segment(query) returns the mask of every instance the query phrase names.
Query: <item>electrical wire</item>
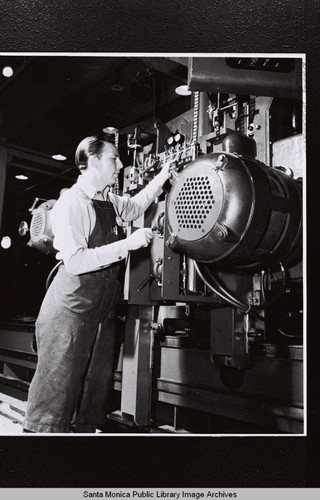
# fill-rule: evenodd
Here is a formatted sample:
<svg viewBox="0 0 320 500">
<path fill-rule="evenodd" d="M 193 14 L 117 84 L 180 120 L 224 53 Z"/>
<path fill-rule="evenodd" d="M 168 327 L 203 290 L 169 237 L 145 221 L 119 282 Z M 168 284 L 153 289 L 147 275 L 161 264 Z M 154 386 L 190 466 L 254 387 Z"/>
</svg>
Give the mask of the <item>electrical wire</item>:
<svg viewBox="0 0 320 500">
<path fill-rule="evenodd" d="M 277 328 L 279 334 L 280 332 L 280 335 L 290 338 L 302 338 L 302 335 L 294 335 L 288 334 L 283 331 L 279 328 Z"/>
<path fill-rule="evenodd" d="M 260 279 L 261 296 L 261 300 L 263 307 L 266 303 L 265 288 L 265 270 L 261 270 Z"/>
<path fill-rule="evenodd" d="M 283 291 L 284 287 L 285 286 L 287 281 L 286 276 L 286 271 L 282 263 L 280 262 L 279 261 L 280 269 L 280 270 L 282 274 L 282 281 L 281 285 L 279 289 L 268 301 L 266 300 L 265 291 L 265 284 L 266 274 L 264 270 L 261 271 L 261 287 L 262 305 L 257 309 L 266 308 L 267 308 L 275 302 L 280 296 Z"/>
<path fill-rule="evenodd" d="M 63 262 L 62 260 L 58 262 L 50 272 L 47 278 L 45 286 L 46 288 L 47 291 L 52 281 L 53 277 L 53 276 L 59 267 Z"/>
<path fill-rule="evenodd" d="M 252 309 L 250 305 L 242 302 L 223 287 L 223 286 L 212 273 L 210 269 L 205 265 L 205 271 L 210 276 L 210 280 L 214 283 L 210 283 L 203 274 L 198 263 L 192 260 L 197 273 L 206 286 L 214 293 L 218 295 L 222 300 L 243 311 L 262 321 L 265 321 L 268 315 L 263 316 L 256 311 Z M 265 278 L 265 271 L 263 271 L 261 279 L 262 281 L 262 299 L 263 303 L 261 307 L 255 309 L 259 309 L 269 307 L 281 294 L 286 283 L 286 270 L 280 261 L 279 263 L 282 276 L 282 282 L 280 288 L 272 298 L 267 303 L 265 296 L 264 284 Z M 288 335 L 281 331 L 278 332 L 284 335 Z"/>
<path fill-rule="evenodd" d="M 205 265 L 204 266 L 206 271 L 212 280 L 215 286 L 218 287 L 223 294 L 232 301 L 236 303 L 240 309 L 244 309 L 244 310 L 248 311 L 250 308 L 249 304 L 246 304 L 242 302 L 236 297 L 233 295 L 227 290 L 224 287 L 213 274 L 209 268 Z"/>
<path fill-rule="evenodd" d="M 249 313 L 250 306 L 247 305 L 242 303 L 228 292 L 225 295 L 226 290 L 222 287 L 222 291 L 221 292 L 211 284 L 208 281 L 203 275 L 199 268 L 198 264 L 193 260 L 192 261 L 198 274 L 200 278 L 204 283 L 212 292 L 216 294 L 225 301 L 231 304 L 232 306 L 242 310 L 247 313 L 248 311 Z M 215 279 L 215 285 L 221 286 L 216 281 Z M 211 274 L 210 276 L 212 278 L 213 278 Z"/>
</svg>

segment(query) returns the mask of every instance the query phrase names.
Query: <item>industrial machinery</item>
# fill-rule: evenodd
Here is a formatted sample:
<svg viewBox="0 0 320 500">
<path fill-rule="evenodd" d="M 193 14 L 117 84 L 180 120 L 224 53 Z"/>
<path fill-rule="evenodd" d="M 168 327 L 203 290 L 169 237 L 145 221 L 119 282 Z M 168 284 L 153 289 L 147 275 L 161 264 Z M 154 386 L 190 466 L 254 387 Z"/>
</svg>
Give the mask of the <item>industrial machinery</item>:
<svg viewBox="0 0 320 500">
<path fill-rule="evenodd" d="M 303 380 L 302 183 L 304 159 L 304 146 L 302 140 L 301 101 L 271 97 L 270 88 L 262 94 L 268 97 L 201 92 L 196 89 L 205 83 L 191 74 L 189 85 L 193 89 L 193 116 L 189 137 L 183 137 L 181 129 L 173 129 L 164 151 L 141 153 L 125 171 L 123 189 L 124 193 L 133 194 L 147 183 L 153 171 L 157 171 L 168 160 L 176 163 L 177 173 L 165 187 L 166 194 L 154 204 L 140 223 L 155 230 L 150 249 L 132 255 L 125 288 L 128 301 L 121 366 L 116 374 L 121 392 L 120 410 L 109 417 L 139 426 L 154 426 L 168 432 L 225 433 L 271 433 L 303 433 Z"/>
<path fill-rule="evenodd" d="M 150 247 L 133 253 L 126 268 L 123 299 L 119 307 L 119 351 L 114 374 L 114 405 L 108 416 L 109 422 L 118 422 L 135 431 L 215 434 L 304 433 L 303 353 L 302 184 L 305 157 L 302 130 L 302 103 L 296 88 L 297 71 L 283 60 L 280 66 L 258 60 L 253 64 L 256 76 L 252 80 L 235 78 L 232 72 L 237 70 L 236 60 L 228 60 L 224 84 L 206 78 L 210 72 L 207 66 L 198 68 L 195 61 L 189 72 L 189 86 L 193 93 L 193 110 L 166 125 L 172 131 L 163 150 L 159 149 L 161 131 L 158 122 L 154 124 L 155 144 L 140 145 L 138 127 L 126 139 L 132 162 L 125 169 L 120 184 L 123 194 L 131 196 L 147 185 L 167 161 L 176 163 L 176 172 L 164 187 L 164 193 L 134 225 L 125 229 L 129 232 L 138 227 L 152 227 L 154 236 Z M 45 205 L 34 211 L 31 228 L 44 229 Z M 242 58 L 239 66 L 250 72 L 250 64 Z M 285 72 L 288 88 L 281 86 L 281 71 Z M 263 68 L 271 74 L 261 76 Z M 245 92 L 246 81 L 250 88 Z"/>
</svg>

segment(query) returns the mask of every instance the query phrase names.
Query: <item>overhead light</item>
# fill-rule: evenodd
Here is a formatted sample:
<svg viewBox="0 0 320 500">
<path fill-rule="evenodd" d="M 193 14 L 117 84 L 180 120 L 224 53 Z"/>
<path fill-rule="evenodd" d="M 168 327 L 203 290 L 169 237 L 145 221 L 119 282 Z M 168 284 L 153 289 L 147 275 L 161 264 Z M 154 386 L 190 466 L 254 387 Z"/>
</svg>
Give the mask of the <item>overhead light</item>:
<svg viewBox="0 0 320 500">
<path fill-rule="evenodd" d="M 52 155 L 52 158 L 59 161 L 63 161 L 67 159 L 67 157 L 63 155 L 59 154 L 54 154 L 56 155 Z"/>
<path fill-rule="evenodd" d="M 18 230 L 18 234 L 21 236 L 25 236 L 29 230 L 29 229 L 28 225 L 26 221 L 22 221 L 19 225 Z"/>
<path fill-rule="evenodd" d="M 13 75 L 13 71 L 12 67 L 8 66 L 7 66 L 3 68 L 2 71 L 3 76 L 7 77 L 8 78 L 12 76 Z"/>
<path fill-rule="evenodd" d="M 187 96 L 192 94 L 192 93 L 189 89 L 187 85 L 181 85 L 177 87 L 176 87 L 175 91 L 178 95 Z"/>
<path fill-rule="evenodd" d="M 116 134 L 118 131 L 118 129 L 114 127 L 110 126 L 106 127 L 105 127 L 102 129 L 104 133 L 108 134 L 108 133 L 112 134 Z"/>
<path fill-rule="evenodd" d="M 1 241 L 1 246 L 3 249 L 7 249 L 11 247 L 11 238 L 8 236 L 3 236 L 2 240 Z"/>
<path fill-rule="evenodd" d="M 114 147 L 118 148 L 119 136 L 119 132 L 117 128 L 112 126 L 107 126 L 102 129 L 103 132 L 106 136 L 106 140 L 111 142 L 116 146 Z"/>
<path fill-rule="evenodd" d="M 18 174 L 20 175 L 16 175 L 15 178 L 19 180 L 28 180 L 29 178 L 28 176 L 23 174 Z"/>
<path fill-rule="evenodd" d="M 124 86 L 121 84 L 117 82 L 113 83 L 110 87 L 110 89 L 114 92 L 122 92 L 124 90 Z"/>
</svg>

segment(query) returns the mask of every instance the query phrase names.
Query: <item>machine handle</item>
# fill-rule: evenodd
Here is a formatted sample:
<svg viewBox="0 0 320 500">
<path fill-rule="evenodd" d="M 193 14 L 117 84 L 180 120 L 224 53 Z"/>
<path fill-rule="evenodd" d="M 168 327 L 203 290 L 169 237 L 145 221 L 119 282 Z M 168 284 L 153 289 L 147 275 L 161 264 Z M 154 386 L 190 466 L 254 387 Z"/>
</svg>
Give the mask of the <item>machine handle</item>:
<svg viewBox="0 0 320 500">
<path fill-rule="evenodd" d="M 141 282 L 137 289 L 137 292 L 140 292 L 147 284 L 151 283 L 151 282 L 154 278 L 155 277 L 151 274 Z"/>
</svg>

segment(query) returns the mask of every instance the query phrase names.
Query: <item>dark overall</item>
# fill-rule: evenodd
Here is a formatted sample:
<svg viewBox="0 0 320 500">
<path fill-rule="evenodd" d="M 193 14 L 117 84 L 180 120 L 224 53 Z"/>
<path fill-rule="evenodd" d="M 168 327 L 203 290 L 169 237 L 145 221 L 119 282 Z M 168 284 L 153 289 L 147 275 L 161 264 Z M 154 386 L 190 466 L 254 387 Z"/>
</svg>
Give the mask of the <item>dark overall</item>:
<svg viewBox="0 0 320 500">
<path fill-rule="evenodd" d="M 41 307 L 36 324 L 36 337 L 38 353 L 38 362 L 36 372 L 30 385 L 27 410 L 24 425 L 25 429 L 36 432 L 67 433 L 72 429 L 76 432 L 95 432 L 96 428 L 106 420 L 107 405 L 112 384 L 114 345 L 114 319 L 116 307 L 121 293 L 121 285 L 118 279 L 122 263 L 116 263 L 104 269 L 76 276 L 69 274 L 62 265 L 48 290 Z M 89 238 L 88 248 L 93 248 L 114 242 L 123 236 L 122 229 L 116 225 L 114 208 L 111 202 L 92 200 L 96 213 L 96 223 L 93 231 Z"/>
</svg>

